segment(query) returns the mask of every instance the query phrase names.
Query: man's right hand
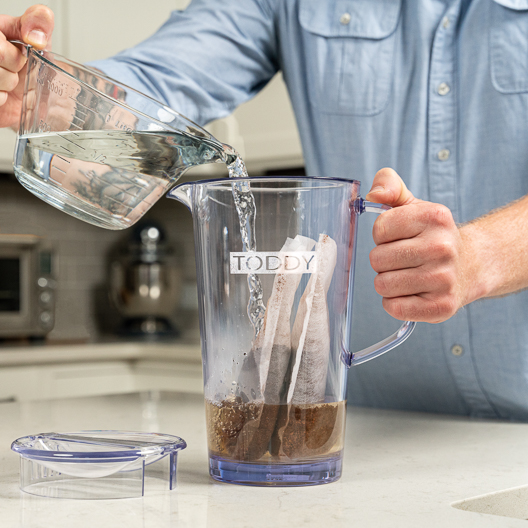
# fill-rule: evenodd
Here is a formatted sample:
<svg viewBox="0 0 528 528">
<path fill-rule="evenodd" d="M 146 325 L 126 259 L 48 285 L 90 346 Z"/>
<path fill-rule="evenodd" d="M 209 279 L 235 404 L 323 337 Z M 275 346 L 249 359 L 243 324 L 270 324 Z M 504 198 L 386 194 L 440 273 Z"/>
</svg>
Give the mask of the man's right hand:
<svg viewBox="0 0 528 528">
<path fill-rule="evenodd" d="M 53 13 L 48 7 L 41 5 L 33 5 L 21 17 L 13 17 L 5 15 L 0 15 L 0 128 L 14 126 L 19 123 L 26 70 L 25 66 L 27 60 L 19 46 L 11 44 L 8 40 L 20 40 L 38 49 L 43 49 L 49 46 L 54 25 L 54 18 Z"/>
</svg>

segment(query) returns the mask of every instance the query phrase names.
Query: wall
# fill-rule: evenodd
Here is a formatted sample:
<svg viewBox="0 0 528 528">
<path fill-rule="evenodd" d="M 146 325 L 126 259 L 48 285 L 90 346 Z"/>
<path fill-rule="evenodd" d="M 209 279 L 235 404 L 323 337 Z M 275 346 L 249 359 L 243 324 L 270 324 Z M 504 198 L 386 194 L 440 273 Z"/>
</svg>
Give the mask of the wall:
<svg viewBox="0 0 528 528">
<path fill-rule="evenodd" d="M 109 331 L 119 323 L 116 311 L 109 306 L 107 291 L 107 275 L 109 254 L 131 235 L 129 231 L 110 231 L 95 227 L 75 219 L 46 204 L 24 189 L 14 177 L 0 174 L 0 233 L 34 234 L 44 236 L 54 246 L 58 260 L 58 282 L 55 329 L 48 335 L 51 340 L 76 340 L 97 339 L 103 331 Z M 176 325 L 179 319 L 184 321 L 183 327 L 195 326 L 194 320 L 189 325 L 188 318 L 196 316 L 191 307 L 196 305 L 196 290 L 192 220 L 190 213 L 182 204 L 173 200 L 161 199 L 146 216 L 165 226 L 170 243 L 179 251 L 186 286 L 179 312 L 175 313 Z"/>
</svg>

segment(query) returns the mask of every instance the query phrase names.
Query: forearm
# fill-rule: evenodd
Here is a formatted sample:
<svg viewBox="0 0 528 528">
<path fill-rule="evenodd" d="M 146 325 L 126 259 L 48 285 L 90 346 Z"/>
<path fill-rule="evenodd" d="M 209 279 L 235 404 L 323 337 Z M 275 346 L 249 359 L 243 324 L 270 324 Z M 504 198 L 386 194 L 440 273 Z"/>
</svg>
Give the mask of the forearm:
<svg viewBox="0 0 528 528">
<path fill-rule="evenodd" d="M 502 296 L 528 288 L 528 195 L 517 201 L 461 226 L 459 230 L 463 243 L 462 259 L 464 272 L 461 283 L 463 290 L 464 305 L 481 298 Z"/>
</svg>

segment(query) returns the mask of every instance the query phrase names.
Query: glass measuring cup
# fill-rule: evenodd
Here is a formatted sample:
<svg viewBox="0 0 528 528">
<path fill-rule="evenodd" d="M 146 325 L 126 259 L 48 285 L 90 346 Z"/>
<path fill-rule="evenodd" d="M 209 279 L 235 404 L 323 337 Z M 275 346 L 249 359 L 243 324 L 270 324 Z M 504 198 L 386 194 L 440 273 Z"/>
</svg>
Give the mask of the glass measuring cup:
<svg viewBox="0 0 528 528">
<path fill-rule="evenodd" d="M 21 184 L 44 201 L 81 220 L 109 229 L 122 229 L 133 225 L 178 179 L 189 167 L 209 163 L 229 163 L 234 157 L 234 152 L 229 146 L 223 145 L 202 128 L 163 104 L 97 71 L 50 52 L 36 50 L 26 45 L 28 55 L 27 76 L 14 158 L 14 171 Z"/>
<path fill-rule="evenodd" d="M 364 201 L 360 196 L 360 182 L 326 178 L 253 177 L 247 179 L 202 181 L 179 185 L 167 195 L 184 203 L 192 211 L 194 228 L 210 474 L 216 480 L 241 484 L 276 486 L 321 484 L 335 481 L 341 476 L 346 412 L 347 368 L 374 358 L 401 344 L 414 329 L 415 323 L 407 321 L 391 336 L 361 351 L 353 352 L 352 320 L 354 268 L 358 216 L 364 212 L 380 213 L 390 207 Z M 252 228 L 257 247 L 257 251 L 246 251 L 242 238 L 236 196 L 239 190 L 250 187 L 257 213 Z M 266 310 L 264 322 L 257 336 L 248 314 L 248 286 L 257 276 L 262 286 L 262 297 Z"/>
</svg>

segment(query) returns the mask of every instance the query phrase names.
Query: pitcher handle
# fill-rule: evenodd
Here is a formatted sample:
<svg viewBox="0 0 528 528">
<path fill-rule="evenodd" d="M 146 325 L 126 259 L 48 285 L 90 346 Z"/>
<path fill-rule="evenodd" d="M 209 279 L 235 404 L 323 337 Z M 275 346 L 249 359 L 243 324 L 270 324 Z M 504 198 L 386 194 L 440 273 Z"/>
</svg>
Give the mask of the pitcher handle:
<svg viewBox="0 0 528 528">
<path fill-rule="evenodd" d="M 346 354 L 346 363 L 348 367 L 360 364 L 375 358 L 387 352 L 404 342 L 410 335 L 416 326 L 416 322 L 409 321 L 405 321 L 397 331 L 388 337 L 375 344 L 356 352 Z M 359 214 L 369 212 L 380 214 L 392 208 L 388 205 L 371 202 L 366 201 L 360 198 L 359 209 Z"/>
</svg>

